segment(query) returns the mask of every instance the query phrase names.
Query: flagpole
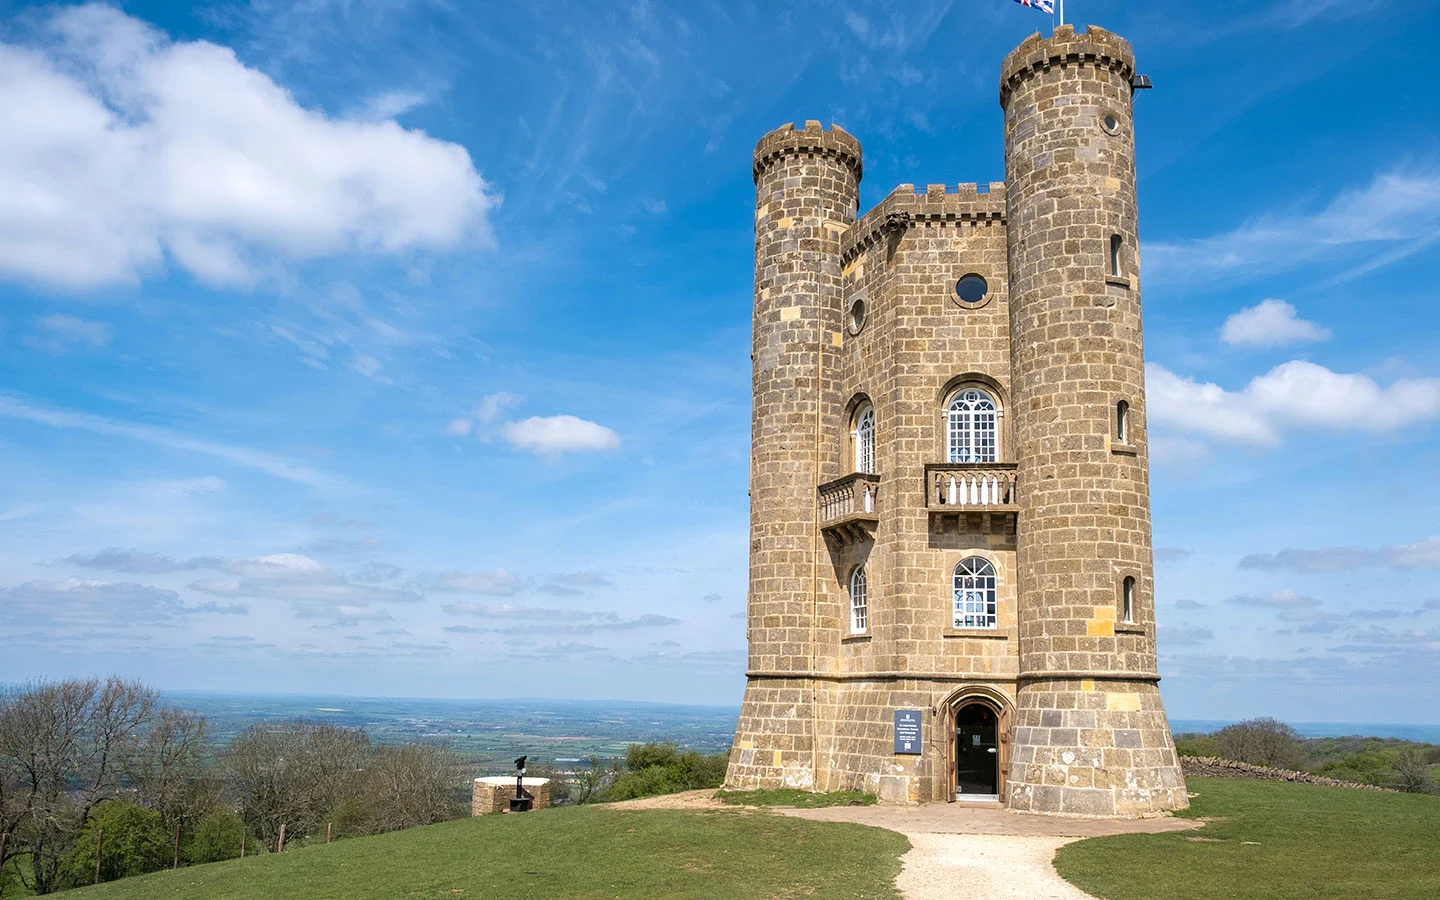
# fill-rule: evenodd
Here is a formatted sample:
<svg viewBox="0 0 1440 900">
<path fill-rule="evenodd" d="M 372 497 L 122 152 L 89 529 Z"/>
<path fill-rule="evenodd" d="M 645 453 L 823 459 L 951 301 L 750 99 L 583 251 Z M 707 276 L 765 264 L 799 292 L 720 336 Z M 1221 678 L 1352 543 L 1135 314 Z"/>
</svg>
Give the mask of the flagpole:
<svg viewBox="0 0 1440 900">
<path fill-rule="evenodd" d="M 1062 27 L 1065 23 L 1064 8 L 1064 0 L 1059 0 L 1059 23 Z"/>
</svg>

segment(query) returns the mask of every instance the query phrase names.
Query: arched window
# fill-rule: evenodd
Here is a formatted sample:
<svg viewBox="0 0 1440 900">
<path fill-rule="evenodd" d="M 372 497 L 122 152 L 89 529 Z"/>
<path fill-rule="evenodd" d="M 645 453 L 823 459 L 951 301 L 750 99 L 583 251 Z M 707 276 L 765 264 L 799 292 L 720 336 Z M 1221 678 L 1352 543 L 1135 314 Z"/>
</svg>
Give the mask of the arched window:
<svg viewBox="0 0 1440 900">
<path fill-rule="evenodd" d="M 1121 264 L 1121 257 L 1123 245 L 1123 240 L 1121 235 L 1117 234 L 1113 234 L 1110 239 L 1110 275 L 1118 277 L 1122 275 Z"/>
<path fill-rule="evenodd" d="M 865 405 L 856 417 L 853 438 L 855 457 L 855 472 L 873 474 L 875 470 L 875 414 L 872 406 Z"/>
<path fill-rule="evenodd" d="M 996 628 L 998 624 L 997 605 L 997 580 L 994 566 L 984 558 L 972 557 L 961 561 L 954 571 L 954 598 L 953 627 L 958 628 Z"/>
<path fill-rule="evenodd" d="M 1134 623 L 1134 607 L 1135 577 L 1126 576 L 1122 584 L 1122 621 L 1126 623 Z"/>
<path fill-rule="evenodd" d="M 976 388 L 963 388 L 952 397 L 947 410 L 947 433 L 948 461 L 952 463 L 996 462 L 998 449 L 997 432 L 997 404 L 989 392 Z"/>
<path fill-rule="evenodd" d="M 868 626 L 868 607 L 867 580 L 864 566 L 858 566 L 853 570 L 850 580 L 849 590 L 850 600 L 850 628 L 851 634 L 857 634 L 864 633 Z"/>
<path fill-rule="evenodd" d="M 1119 400 L 1116 405 L 1116 421 L 1115 440 L 1119 443 L 1123 444 L 1128 443 L 1128 419 L 1129 403 L 1123 400 Z"/>
</svg>

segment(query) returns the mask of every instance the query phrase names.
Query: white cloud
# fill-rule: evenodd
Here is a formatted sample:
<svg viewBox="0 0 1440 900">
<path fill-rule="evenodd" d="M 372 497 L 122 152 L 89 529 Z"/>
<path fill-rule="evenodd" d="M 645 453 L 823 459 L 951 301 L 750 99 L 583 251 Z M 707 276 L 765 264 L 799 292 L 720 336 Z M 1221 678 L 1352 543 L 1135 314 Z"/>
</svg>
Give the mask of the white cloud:
<svg viewBox="0 0 1440 900">
<path fill-rule="evenodd" d="M 434 580 L 433 589 L 443 591 L 473 593 L 495 596 L 512 596 L 523 588 L 523 580 L 514 573 L 500 567 L 490 571 L 474 572 L 447 572 L 438 574 Z"/>
<path fill-rule="evenodd" d="M 619 436 L 612 430 L 593 422 L 569 415 L 559 415 L 547 417 L 532 417 L 516 422 L 508 422 L 503 426 L 502 435 L 507 442 L 520 449 L 541 454 L 556 454 L 572 451 L 596 451 L 613 450 L 620 446 Z"/>
<path fill-rule="evenodd" d="M 1245 606 L 1281 609 L 1296 609 L 1316 607 L 1319 601 L 1288 589 L 1279 589 L 1260 595 L 1238 595 L 1227 598 L 1227 602 Z"/>
<path fill-rule="evenodd" d="M 484 396 L 474 412 L 475 419 L 483 425 L 493 422 L 507 410 L 519 404 L 524 398 L 520 395 L 505 391 L 500 391 Z"/>
<path fill-rule="evenodd" d="M 444 427 L 444 434 L 451 436 L 464 437 L 469 435 L 474 427 L 474 423 L 468 418 L 461 417 L 452 420 Z"/>
<path fill-rule="evenodd" d="M 498 201 L 462 147 L 386 121 L 337 118 L 300 106 L 292 95 L 262 72 L 242 64 L 230 49 L 204 41 L 173 41 L 152 26 L 110 7 L 95 4 L 55 10 L 31 45 L 0 44 L 0 94 L 6 98 L 6 114 L 0 122 L 0 275 L 74 290 L 133 280 L 172 261 L 203 281 L 243 285 L 290 261 L 346 252 L 397 254 L 449 248 L 469 239 L 489 242 L 488 213 Z"/>
<path fill-rule="evenodd" d="M 1203 383 L 1175 374 L 1157 363 L 1147 363 L 1146 374 L 1151 424 L 1155 427 L 1198 435 L 1220 443 L 1258 447 L 1276 447 L 1286 429 L 1311 429 L 1347 432 L 1386 433 L 1440 416 L 1440 378 L 1401 379 L 1384 388 L 1366 375 L 1336 373 L 1314 363 L 1297 360 L 1282 364 L 1254 379 L 1240 392 L 1230 392 L 1213 383 Z"/>
<path fill-rule="evenodd" d="M 1440 171 L 1396 172 L 1381 174 L 1363 188 L 1339 194 L 1320 212 L 1275 214 L 1259 217 L 1225 234 L 1174 243 L 1145 244 L 1144 251 L 1148 277 L 1153 283 L 1198 283 L 1288 270 L 1312 262 L 1332 263 L 1339 255 L 1369 249 L 1382 251 L 1371 262 L 1356 269 L 1351 275 L 1409 256 L 1440 239 Z"/>
<path fill-rule="evenodd" d="M 1233 314 L 1226 319 L 1221 330 L 1221 340 L 1230 345 L 1273 347 L 1308 341 L 1326 341 L 1332 336 L 1330 330 L 1310 321 L 1297 318 L 1297 308 L 1283 300 L 1271 298 Z"/>
<path fill-rule="evenodd" d="M 175 591 L 129 582 L 115 583 L 71 578 L 60 581 L 30 581 L 14 587 L 0 588 L 0 618 L 28 626 L 100 626 L 121 628 L 169 623 L 177 617 L 193 612 L 243 612 L 243 608 L 220 607 L 210 604 L 195 608 L 187 608 Z"/>
</svg>

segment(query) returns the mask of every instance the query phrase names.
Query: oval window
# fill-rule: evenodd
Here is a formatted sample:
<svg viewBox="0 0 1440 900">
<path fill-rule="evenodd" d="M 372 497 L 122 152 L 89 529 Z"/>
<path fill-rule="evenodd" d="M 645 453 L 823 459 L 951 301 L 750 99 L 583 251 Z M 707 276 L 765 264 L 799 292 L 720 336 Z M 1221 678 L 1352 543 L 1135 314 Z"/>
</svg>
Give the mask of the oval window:
<svg viewBox="0 0 1440 900">
<path fill-rule="evenodd" d="M 980 304 L 988 295 L 988 284 L 982 276 L 972 273 L 964 276 L 956 283 L 956 295 L 961 302 L 968 305 Z"/>
<path fill-rule="evenodd" d="M 1101 124 L 1104 131 L 1113 135 L 1118 133 L 1120 127 L 1118 118 L 1113 114 L 1105 114 L 1102 118 Z"/>
<path fill-rule="evenodd" d="M 858 333 L 864 325 L 866 312 L 866 306 L 864 300 L 858 299 L 850 307 L 851 329 L 852 333 Z"/>
</svg>

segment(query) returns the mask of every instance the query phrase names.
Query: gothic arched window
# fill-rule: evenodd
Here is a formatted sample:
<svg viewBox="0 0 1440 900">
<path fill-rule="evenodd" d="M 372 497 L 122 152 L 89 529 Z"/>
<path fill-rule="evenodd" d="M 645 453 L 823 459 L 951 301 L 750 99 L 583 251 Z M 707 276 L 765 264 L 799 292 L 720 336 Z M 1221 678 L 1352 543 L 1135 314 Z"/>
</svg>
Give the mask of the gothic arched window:
<svg viewBox="0 0 1440 900">
<path fill-rule="evenodd" d="M 855 456 L 855 472 L 873 474 L 875 470 L 875 415 L 873 406 L 866 404 L 856 416 L 853 437 Z"/>
<path fill-rule="evenodd" d="M 977 388 L 963 388 L 954 394 L 947 408 L 947 461 L 953 463 L 971 463 L 996 462 L 998 450 L 997 405 L 990 393 Z"/>
<path fill-rule="evenodd" d="M 954 595 L 953 628 L 994 628 L 998 627 L 997 602 L 997 580 L 995 568 L 989 561 L 978 557 L 963 559 L 957 566 L 954 573 Z"/>
<path fill-rule="evenodd" d="M 850 630 L 852 634 L 864 633 L 868 627 L 868 603 L 867 580 L 864 566 L 857 566 L 852 573 L 849 586 L 850 604 Z"/>
</svg>

